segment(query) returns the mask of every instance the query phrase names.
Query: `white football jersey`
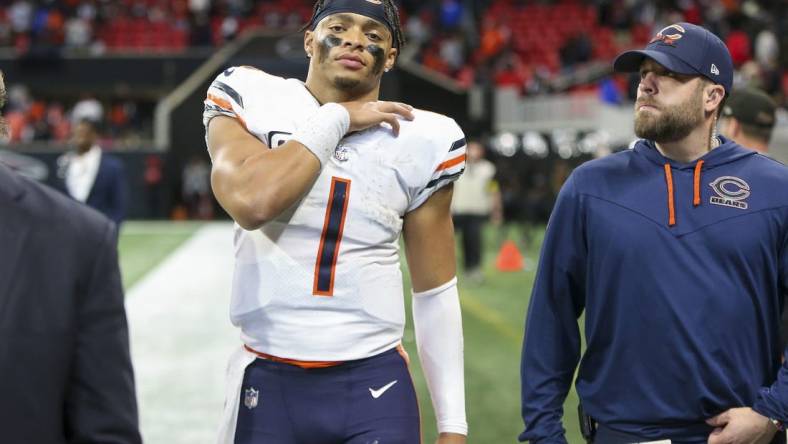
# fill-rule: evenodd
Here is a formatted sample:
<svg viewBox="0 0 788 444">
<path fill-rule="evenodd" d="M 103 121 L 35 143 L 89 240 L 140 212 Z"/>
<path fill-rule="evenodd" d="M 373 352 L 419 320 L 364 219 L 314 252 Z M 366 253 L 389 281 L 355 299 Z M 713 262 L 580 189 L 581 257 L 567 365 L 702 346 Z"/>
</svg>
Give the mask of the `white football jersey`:
<svg viewBox="0 0 788 444">
<path fill-rule="evenodd" d="M 465 162 L 465 140 L 462 131 L 451 118 L 416 109 L 414 121 L 401 120 L 401 134 L 395 138 L 389 128 L 381 126 L 348 135 L 340 143 L 330 161 L 325 164 L 312 188 L 288 210 L 256 231 L 247 231 L 236 224 L 234 242 L 236 259 L 230 313 L 232 322 L 240 328 L 243 342 L 257 351 L 284 358 L 306 361 L 345 361 L 373 356 L 396 346 L 401 340 L 405 319 L 398 241 L 403 225 L 403 216 L 423 204 L 435 191 L 457 179 L 463 173 Z M 289 140 L 297 125 L 320 106 L 301 81 L 273 76 L 252 67 L 234 67 L 219 75 L 208 89 L 203 119 L 206 129 L 211 118 L 221 115 L 237 118 L 249 132 L 274 149 Z"/>
</svg>

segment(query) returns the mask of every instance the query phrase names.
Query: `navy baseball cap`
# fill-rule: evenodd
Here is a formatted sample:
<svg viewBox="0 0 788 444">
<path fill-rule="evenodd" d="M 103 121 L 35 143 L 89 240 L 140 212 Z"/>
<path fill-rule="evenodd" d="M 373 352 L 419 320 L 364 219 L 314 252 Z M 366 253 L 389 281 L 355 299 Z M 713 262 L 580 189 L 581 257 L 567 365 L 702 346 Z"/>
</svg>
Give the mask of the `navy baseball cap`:
<svg viewBox="0 0 788 444">
<path fill-rule="evenodd" d="M 630 50 L 619 55 L 614 62 L 614 70 L 621 72 L 637 72 L 644 58 L 649 57 L 672 72 L 688 75 L 701 75 L 724 87 L 726 94 L 730 94 L 732 87 L 734 67 L 730 53 L 722 40 L 711 32 L 699 26 L 683 22 L 670 25 L 662 29 L 643 50 Z"/>
</svg>

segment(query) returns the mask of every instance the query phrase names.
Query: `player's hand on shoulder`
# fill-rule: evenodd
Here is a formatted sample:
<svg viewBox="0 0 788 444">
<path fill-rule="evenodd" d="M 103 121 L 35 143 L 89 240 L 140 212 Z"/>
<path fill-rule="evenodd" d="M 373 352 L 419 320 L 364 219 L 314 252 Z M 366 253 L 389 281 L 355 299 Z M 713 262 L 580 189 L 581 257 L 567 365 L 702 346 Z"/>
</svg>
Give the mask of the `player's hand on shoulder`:
<svg viewBox="0 0 788 444">
<path fill-rule="evenodd" d="M 777 430 L 770 420 L 748 407 L 741 408 L 732 408 L 706 421 L 706 423 L 716 428 L 710 433 L 708 444 L 768 444 L 772 439 Z"/>
<path fill-rule="evenodd" d="M 384 101 L 377 101 L 373 102 L 347 102 L 341 103 L 348 111 L 350 118 L 350 132 L 358 131 L 366 129 L 384 122 L 391 126 L 395 136 L 399 134 L 400 126 L 398 119 L 400 117 L 410 120 L 414 120 L 413 107 L 404 103 Z"/>
<path fill-rule="evenodd" d="M 464 435 L 453 433 L 441 433 L 437 439 L 436 444 L 466 444 L 466 436 Z"/>
</svg>

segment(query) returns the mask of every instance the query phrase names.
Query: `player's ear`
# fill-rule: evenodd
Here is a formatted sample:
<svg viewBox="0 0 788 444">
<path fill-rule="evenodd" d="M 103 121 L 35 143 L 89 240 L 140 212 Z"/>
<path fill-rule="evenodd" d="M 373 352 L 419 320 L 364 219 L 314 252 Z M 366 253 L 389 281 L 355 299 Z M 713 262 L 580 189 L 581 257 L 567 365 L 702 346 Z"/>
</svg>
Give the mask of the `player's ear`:
<svg viewBox="0 0 788 444">
<path fill-rule="evenodd" d="M 306 30 L 304 36 L 304 49 L 307 55 L 307 57 L 311 58 L 313 54 L 314 32 L 309 30 Z"/>
<path fill-rule="evenodd" d="M 393 47 L 388 50 L 385 66 L 385 71 L 387 72 L 393 68 L 396 62 L 399 50 L 398 49 L 398 48 Z"/>
</svg>

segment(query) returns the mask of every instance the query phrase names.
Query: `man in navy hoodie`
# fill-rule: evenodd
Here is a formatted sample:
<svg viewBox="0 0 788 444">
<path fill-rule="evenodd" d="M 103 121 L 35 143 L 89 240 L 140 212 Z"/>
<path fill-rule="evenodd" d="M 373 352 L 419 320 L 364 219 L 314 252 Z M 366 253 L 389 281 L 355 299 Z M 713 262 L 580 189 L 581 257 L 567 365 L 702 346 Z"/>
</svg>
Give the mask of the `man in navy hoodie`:
<svg viewBox="0 0 788 444">
<path fill-rule="evenodd" d="M 595 444 L 618 444 L 650 441 L 697 444 L 785 442 L 784 433 L 776 433 L 788 419 L 788 366 L 781 366 L 780 315 L 788 283 L 788 167 L 716 135 L 715 126 L 724 99 L 731 91 L 733 71 L 731 56 L 721 40 L 701 27 L 681 22 L 662 29 L 644 50 L 624 52 L 613 63 L 617 71 L 639 71 L 641 78 L 635 110 L 635 131 L 640 139 L 631 150 L 587 163 L 575 170 L 560 192 L 547 231 L 527 318 L 521 367 L 523 432 L 518 439 L 540 444 L 565 442 L 562 407 L 580 359 L 580 333 L 577 320 L 584 310 L 586 348 L 577 374 L 576 389 L 589 421 L 597 426 Z"/>
</svg>

